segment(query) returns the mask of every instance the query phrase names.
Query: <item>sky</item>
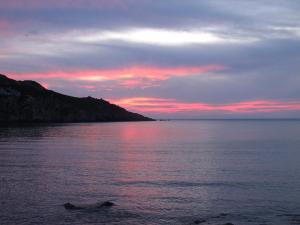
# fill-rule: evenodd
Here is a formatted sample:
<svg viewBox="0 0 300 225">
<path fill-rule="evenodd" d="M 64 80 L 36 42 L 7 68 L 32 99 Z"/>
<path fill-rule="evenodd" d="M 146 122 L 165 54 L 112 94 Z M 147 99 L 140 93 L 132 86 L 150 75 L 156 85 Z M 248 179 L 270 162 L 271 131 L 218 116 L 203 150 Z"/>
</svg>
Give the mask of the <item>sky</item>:
<svg viewBox="0 0 300 225">
<path fill-rule="evenodd" d="M 0 0 L 0 73 L 17 80 L 36 80 L 49 89 L 66 94 L 80 97 L 91 96 L 108 100 L 129 110 L 156 118 L 300 118 L 300 1 L 289 0 L 132 0 Z"/>
</svg>

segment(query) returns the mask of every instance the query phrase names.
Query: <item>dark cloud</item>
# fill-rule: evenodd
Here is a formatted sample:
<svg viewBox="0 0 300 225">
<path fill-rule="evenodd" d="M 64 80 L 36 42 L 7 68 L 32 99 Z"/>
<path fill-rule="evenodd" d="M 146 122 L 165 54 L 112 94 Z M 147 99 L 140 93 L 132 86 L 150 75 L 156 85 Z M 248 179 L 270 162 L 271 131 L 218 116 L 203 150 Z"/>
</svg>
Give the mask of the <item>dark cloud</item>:
<svg viewBox="0 0 300 225">
<path fill-rule="evenodd" d="M 5 0 L 0 2 L 0 20 L 9 22 L 16 30 L 29 33 L 36 32 L 59 31 L 66 29 L 80 29 L 87 28 L 110 29 L 116 29 L 124 27 L 154 27 L 184 29 L 196 27 L 198 28 L 223 27 L 231 27 L 223 32 L 228 34 L 235 32 L 247 34 L 258 31 L 263 31 L 266 27 L 271 25 L 284 26 L 299 26 L 299 18 L 298 13 L 300 8 L 300 4 L 294 1 L 236 1 L 232 0 L 226 1 L 213 1 L 209 0 L 199 1 L 188 0 L 184 1 L 178 0 L 173 0 L 155 1 L 149 0 L 95 1 L 69 1 L 65 0 L 61 1 L 37 1 L 33 0 L 25 1 L 12 1 Z"/>
</svg>

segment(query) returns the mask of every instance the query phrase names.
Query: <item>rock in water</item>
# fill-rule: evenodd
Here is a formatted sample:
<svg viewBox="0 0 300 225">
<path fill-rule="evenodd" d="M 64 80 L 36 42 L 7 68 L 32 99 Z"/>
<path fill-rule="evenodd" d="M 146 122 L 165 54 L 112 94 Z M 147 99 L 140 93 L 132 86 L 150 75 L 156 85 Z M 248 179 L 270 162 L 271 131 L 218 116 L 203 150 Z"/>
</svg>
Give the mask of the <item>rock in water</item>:
<svg viewBox="0 0 300 225">
<path fill-rule="evenodd" d="M 154 119 L 145 117 L 139 114 L 130 112 L 120 107 L 102 99 L 97 99 L 90 97 L 82 98 L 72 97 L 48 90 L 38 83 L 34 81 L 17 81 L 0 74 L 0 122 L 97 122 L 120 121 L 150 121 Z"/>
<path fill-rule="evenodd" d="M 65 209 L 71 210 L 82 209 L 84 208 L 80 207 L 74 205 L 70 203 L 65 203 L 64 205 Z"/>
<path fill-rule="evenodd" d="M 65 209 L 71 210 L 86 209 L 94 209 L 105 208 L 109 208 L 115 205 L 114 203 L 109 201 L 104 201 L 106 202 L 94 204 L 88 205 L 75 205 L 68 202 L 63 205 Z"/>
<path fill-rule="evenodd" d="M 107 201 L 102 203 L 97 207 L 100 208 L 107 207 L 111 207 L 115 205 L 113 202 Z"/>
</svg>

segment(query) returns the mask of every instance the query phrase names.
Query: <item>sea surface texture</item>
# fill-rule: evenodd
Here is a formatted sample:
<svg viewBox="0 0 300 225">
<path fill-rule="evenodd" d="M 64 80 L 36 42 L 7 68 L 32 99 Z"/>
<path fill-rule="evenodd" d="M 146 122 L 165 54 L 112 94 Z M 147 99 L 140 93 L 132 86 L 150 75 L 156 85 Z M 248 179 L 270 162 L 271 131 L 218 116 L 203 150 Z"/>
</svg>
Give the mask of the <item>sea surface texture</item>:
<svg viewBox="0 0 300 225">
<path fill-rule="evenodd" d="M 7 225 L 97 225 L 182 225 L 201 224 L 222 225 L 228 223 L 236 225 L 279 225 L 300 224 L 300 120 L 201 120 L 199 121 L 176 121 L 112 123 L 54 124 L 48 125 L 0 126 L 0 225 Z M 89 207 L 79 210 L 66 210 L 62 205 L 68 202 L 77 205 L 87 204 Z M 93 208 L 96 202 L 111 201 L 117 204 L 110 208 Z"/>
</svg>

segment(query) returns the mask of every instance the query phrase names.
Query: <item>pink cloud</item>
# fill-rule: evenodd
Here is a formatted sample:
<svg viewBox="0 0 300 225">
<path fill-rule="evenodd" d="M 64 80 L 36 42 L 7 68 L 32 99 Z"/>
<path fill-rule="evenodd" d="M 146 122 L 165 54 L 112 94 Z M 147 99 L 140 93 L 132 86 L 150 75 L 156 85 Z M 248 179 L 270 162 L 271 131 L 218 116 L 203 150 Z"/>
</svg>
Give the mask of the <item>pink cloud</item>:
<svg viewBox="0 0 300 225">
<path fill-rule="evenodd" d="M 95 92 L 97 87 L 92 85 L 80 85 L 79 87 L 82 89 L 84 89 L 88 91 L 89 92 Z"/>
<path fill-rule="evenodd" d="M 7 29 L 9 26 L 8 22 L 1 20 L 0 21 L 0 29 L 2 30 L 3 29 Z"/>
<path fill-rule="evenodd" d="M 79 86 L 80 88 L 87 89 L 91 90 L 97 88 L 95 86 L 89 85 L 83 85 Z"/>
<path fill-rule="evenodd" d="M 123 80 L 125 81 L 121 81 L 120 84 L 121 86 L 129 89 L 139 87 L 144 85 L 142 81 L 138 80 Z"/>
<path fill-rule="evenodd" d="M 11 26 L 7 21 L 1 20 L 0 21 L 0 35 L 4 35 L 5 36 L 10 34 L 11 32 Z"/>
<path fill-rule="evenodd" d="M 111 101 L 116 104 L 120 105 L 131 110 L 142 113 L 154 113 L 165 114 L 194 112 L 195 113 L 211 112 L 234 113 L 252 113 L 265 112 L 263 113 L 271 112 L 294 111 L 300 110 L 300 101 L 290 101 L 286 102 L 276 101 L 263 100 L 249 101 L 240 102 L 229 104 L 214 104 L 198 103 L 182 102 L 175 99 L 156 98 L 139 97 L 135 98 L 112 99 Z"/>
<path fill-rule="evenodd" d="M 5 1 L 0 3 L 0 7 L 4 8 L 17 9 L 39 9 L 44 8 L 63 7 L 67 7 L 71 8 L 78 7 L 94 7 L 105 8 L 112 7 L 110 8 L 117 7 L 124 8 L 124 1 L 120 0 L 70 0 L 52 1 L 30 0 L 23 1 L 17 0 L 11 0 L 9 1 Z"/>
<path fill-rule="evenodd" d="M 139 79 L 145 78 L 151 81 L 165 80 L 171 77 L 182 77 L 187 76 L 196 75 L 213 71 L 217 71 L 224 70 L 226 67 L 219 65 L 205 65 L 207 66 L 189 67 L 161 67 L 139 66 L 133 66 L 125 68 L 111 69 L 87 70 L 64 72 L 56 71 L 44 73 L 12 73 L 9 75 L 16 79 L 51 79 L 55 78 L 76 80 L 89 81 L 105 81 L 109 80 L 116 81 L 123 81 L 123 85 L 130 87 L 137 85 L 139 85 L 141 81 Z"/>
</svg>

